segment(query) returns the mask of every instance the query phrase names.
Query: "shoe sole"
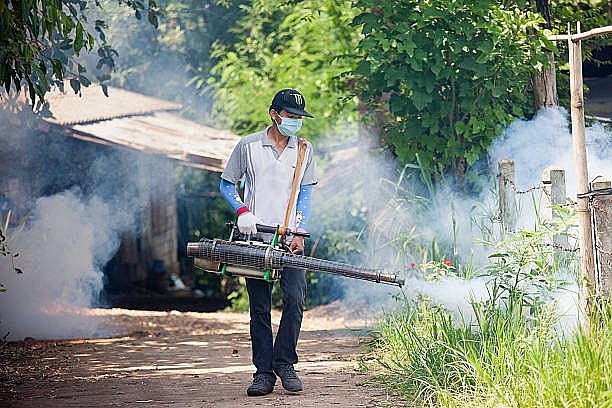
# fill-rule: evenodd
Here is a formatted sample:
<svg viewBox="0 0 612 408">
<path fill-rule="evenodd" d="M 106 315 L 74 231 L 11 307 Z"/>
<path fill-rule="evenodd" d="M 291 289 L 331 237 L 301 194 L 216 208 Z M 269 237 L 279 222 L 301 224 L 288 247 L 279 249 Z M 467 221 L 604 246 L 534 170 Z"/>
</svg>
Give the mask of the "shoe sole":
<svg viewBox="0 0 612 408">
<path fill-rule="evenodd" d="M 272 391 L 268 393 L 262 392 L 264 393 L 260 392 L 247 391 L 247 395 L 250 396 L 263 396 L 271 394 L 274 391 Z"/>
<path fill-rule="evenodd" d="M 301 387 L 298 389 L 294 389 L 288 388 L 283 385 L 283 387 L 286 391 L 291 392 L 299 392 L 303 391 L 303 387 Z"/>
</svg>

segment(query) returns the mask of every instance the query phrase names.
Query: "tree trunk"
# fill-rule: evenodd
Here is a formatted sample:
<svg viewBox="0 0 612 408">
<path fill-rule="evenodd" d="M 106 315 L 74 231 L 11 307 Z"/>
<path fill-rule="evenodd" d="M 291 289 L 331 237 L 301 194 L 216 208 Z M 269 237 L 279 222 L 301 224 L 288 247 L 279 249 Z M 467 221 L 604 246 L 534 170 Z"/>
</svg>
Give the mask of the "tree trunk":
<svg viewBox="0 0 612 408">
<path fill-rule="evenodd" d="M 557 106 L 558 102 L 554 56 L 554 52 L 547 52 L 549 63 L 549 67 L 540 73 L 533 76 L 532 79 L 532 83 L 534 94 L 535 109 L 539 109 L 543 107 Z M 549 0 L 535 0 L 537 11 L 541 14 L 545 21 L 544 27 L 550 29 L 551 27 L 551 18 L 549 4 Z"/>
<path fill-rule="evenodd" d="M 543 107 L 557 106 L 558 102 L 554 56 L 553 52 L 547 52 L 550 64 L 549 68 L 544 69 L 539 73 L 533 76 L 532 81 L 534 96 L 535 108 L 539 109 Z"/>
</svg>

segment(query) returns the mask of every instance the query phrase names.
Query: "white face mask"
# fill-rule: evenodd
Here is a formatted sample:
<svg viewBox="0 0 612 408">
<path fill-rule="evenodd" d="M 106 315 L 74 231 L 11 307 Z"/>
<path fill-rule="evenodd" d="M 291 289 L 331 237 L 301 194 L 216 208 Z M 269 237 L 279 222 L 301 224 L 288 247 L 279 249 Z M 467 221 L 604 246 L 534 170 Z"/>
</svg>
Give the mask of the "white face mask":
<svg viewBox="0 0 612 408">
<path fill-rule="evenodd" d="M 280 123 L 276 122 L 279 132 L 284 135 L 290 137 L 295 135 L 302 125 L 302 119 L 283 117 L 279 115 L 281 121 Z"/>
</svg>

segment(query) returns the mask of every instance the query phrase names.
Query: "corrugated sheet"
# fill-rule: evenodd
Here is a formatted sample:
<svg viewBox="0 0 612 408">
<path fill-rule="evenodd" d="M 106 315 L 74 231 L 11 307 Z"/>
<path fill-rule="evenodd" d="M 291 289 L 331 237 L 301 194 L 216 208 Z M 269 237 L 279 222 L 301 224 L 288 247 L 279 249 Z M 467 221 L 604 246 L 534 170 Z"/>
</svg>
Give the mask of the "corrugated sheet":
<svg viewBox="0 0 612 408">
<path fill-rule="evenodd" d="M 54 130 L 85 141 L 111 146 L 118 146 L 156 154 L 161 154 L 179 161 L 185 165 L 217 172 L 221 172 L 239 137 L 227 131 L 212 128 L 184 119 L 169 112 L 181 109 L 179 104 L 155 98 L 118 88 L 108 87 L 109 97 L 104 95 L 99 84 L 81 89 L 82 96 L 75 95 L 67 81 L 64 92 L 54 89 L 46 96 L 53 117 L 44 119 Z M 9 98 L 5 95 L 0 101 L 0 110 L 18 113 L 21 109 L 31 109 L 27 104 L 26 91 Z M 14 125 L 19 126 L 19 118 L 15 116 L 17 121 Z"/>
<path fill-rule="evenodd" d="M 99 84 L 81 88 L 81 96 L 75 93 L 66 81 L 63 92 L 56 88 L 49 92 L 46 98 L 53 117 L 46 119 L 52 123 L 62 125 L 93 122 L 128 116 L 146 114 L 161 111 L 169 111 L 181 109 L 180 104 L 163 100 L 118 88 L 108 87 L 109 98 L 105 96 Z"/>
<path fill-rule="evenodd" d="M 221 172 L 229 155 L 240 138 L 230 132 L 207 127 L 166 112 L 157 112 L 150 115 L 134 116 L 70 126 L 66 131 L 76 138 L 102 144 L 120 146 L 151 153 L 161 154 L 180 161 L 182 164 L 212 171 Z"/>
</svg>

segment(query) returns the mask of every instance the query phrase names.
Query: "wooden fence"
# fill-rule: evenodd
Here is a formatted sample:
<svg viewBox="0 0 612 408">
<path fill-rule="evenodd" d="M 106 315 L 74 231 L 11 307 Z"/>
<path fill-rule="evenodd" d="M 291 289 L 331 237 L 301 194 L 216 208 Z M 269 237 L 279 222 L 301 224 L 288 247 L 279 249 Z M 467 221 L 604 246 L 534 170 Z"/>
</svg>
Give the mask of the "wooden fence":
<svg viewBox="0 0 612 408">
<path fill-rule="evenodd" d="M 498 171 L 499 182 L 498 186 L 500 218 L 503 229 L 507 232 L 515 231 L 517 227 L 518 213 L 517 196 L 536 190 L 542 190 L 546 205 L 542 215 L 547 219 L 553 220 L 560 215 L 559 209 L 564 206 L 575 206 L 577 203 L 567 197 L 565 177 L 565 170 L 557 167 L 550 167 L 543 170 L 541 177 L 541 184 L 522 190 L 517 187 L 515 180 L 515 170 L 514 161 L 507 159 L 503 159 L 498 162 Z M 600 176 L 590 183 L 590 188 L 587 195 L 592 216 L 592 225 L 593 249 L 595 268 L 595 298 L 610 301 L 612 292 L 612 184 L 610 180 Z M 551 245 L 559 251 L 566 251 L 571 250 L 567 235 L 560 234 L 553 236 Z"/>
</svg>

